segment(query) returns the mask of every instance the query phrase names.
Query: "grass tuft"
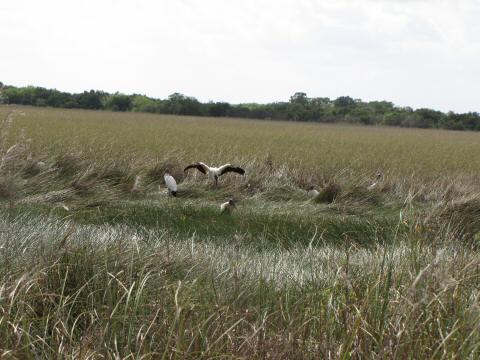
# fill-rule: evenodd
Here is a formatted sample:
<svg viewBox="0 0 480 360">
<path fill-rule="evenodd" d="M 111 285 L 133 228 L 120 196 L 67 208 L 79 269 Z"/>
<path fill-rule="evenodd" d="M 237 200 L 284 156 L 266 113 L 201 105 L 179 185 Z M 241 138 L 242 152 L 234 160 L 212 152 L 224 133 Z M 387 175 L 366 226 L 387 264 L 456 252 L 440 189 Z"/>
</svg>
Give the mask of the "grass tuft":
<svg viewBox="0 0 480 360">
<path fill-rule="evenodd" d="M 21 172 L 22 177 L 26 179 L 36 176 L 41 173 L 44 168 L 43 162 L 40 162 L 33 159 L 27 160 Z"/>
<path fill-rule="evenodd" d="M 340 184 L 339 186 L 338 184 L 333 182 L 326 185 L 315 198 L 315 201 L 321 203 L 327 203 L 329 204 L 334 202 L 340 194 L 341 190 Z"/>
<path fill-rule="evenodd" d="M 56 157 L 54 164 L 55 168 L 57 168 L 60 176 L 65 177 L 73 176 L 77 173 L 82 169 L 83 161 L 81 154 L 69 153 L 64 153 L 66 154 L 61 154 Z"/>
<path fill-rule="evenodd" d="M 13 199 L 16 195 L 16 191 L 15 180 L 10 176 L 0 176 L 0 199 Z"/>
<path fill-rule="evenodd" d="M 476 197 L 472 198 L 459 200 L 448 203 L 446 207 L 442 209 L 440 217 L 444 222 L 454 224 L 460 234 L 472 239 L 480 230 L 480 197 Z"/>
<path fill-rule="evenodd" d="M 382 202 L 382 196 L 380 192 L 376 189 L 370 190 L 363 186 L 357 185 L 347 189 L 341 193 L 338 200 L 348 204 L 371 205 L 379 206 Z"/>
</svg>

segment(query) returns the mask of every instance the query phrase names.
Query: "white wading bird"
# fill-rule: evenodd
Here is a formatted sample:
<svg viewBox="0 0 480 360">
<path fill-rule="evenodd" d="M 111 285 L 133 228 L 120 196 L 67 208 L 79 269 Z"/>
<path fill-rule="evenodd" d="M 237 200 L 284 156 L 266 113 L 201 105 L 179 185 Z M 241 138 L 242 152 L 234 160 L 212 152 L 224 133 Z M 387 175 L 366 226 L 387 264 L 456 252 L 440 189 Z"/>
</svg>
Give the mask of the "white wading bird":
<svg viewBox="0 0 480 360">
<path fill-rule="evenodd" d="M 142 180 L 142 176 L 140 175 L 136 175 L 134 183 L 130 191 L 133 193 L 136 193 L 140 191 L 141 182 Z"/>
<path fill-rule="evenodd" d="M 239 167 L 232 166 L 231 164 L 226 164 L 217 168 L 218 167 L 211 167 L 201 162 L 197 162 L 186 167 L 183 171 L 187 171 L 188 169 L 195 168 L 204 174 L 208 174 L 209 178 L 215 182 L 215 185 L 218 185 L 218 177 L 228 172 L 234 172 L 244 176 L 245 170 Z"/>
<path fill-rule="evenodd" d="M 319 191 L 315 189 L 315 187 L 314 186 L 310 186 L 307 191 L 308 195 L 312 197 L 315 197 L 319 195 Z"/>
<path fill-rule="evenodd" d="M 170 194 L 175 197 L 177 194 L 177 184 L 175 179 L 170 174 L 167 170 L 164 175 L 164 180 Z"/>
<path fill-rule="evenodd" d="M 382 178 L 382 174 L 380 173 L 378 173 L 376 177 L 376 179 L 372 184 L 367 187 L 368 190 L 372 190 L 377 187 Z"/>
<path fill-rule="evenodd" d="M 236 210 L 236 205 L 232 198 L 229 201 L 221 204 L 220 207 L 221 213 L 232 213 L 235 208 Z"/>
</svg>

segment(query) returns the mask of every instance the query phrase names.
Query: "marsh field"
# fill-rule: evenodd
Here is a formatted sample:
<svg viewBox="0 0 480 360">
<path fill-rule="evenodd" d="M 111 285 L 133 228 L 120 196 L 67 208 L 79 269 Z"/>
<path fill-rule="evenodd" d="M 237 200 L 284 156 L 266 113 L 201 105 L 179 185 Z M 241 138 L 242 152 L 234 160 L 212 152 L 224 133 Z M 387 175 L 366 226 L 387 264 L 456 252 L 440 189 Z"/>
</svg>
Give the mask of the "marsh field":
<svg viewBox="0 0 480 360">
<path fill-rule="evenodd" d="M 3 358 L 156 359 L 478 359 L 480 355 L 480 133 L 467 132 L 174 116 L 9 106 L 0 106 L 0 353 Z M 228 162 L 245 168 L 245 177 L 230 173 L 221 177 L 217 188 L 200 172 L 183 173 L 183 167 L 198 160 L 214 166 Z M 168 168 L 179 184 L 178 198 L 167 195 L 162 176 Z M 238 203 L 232 215 L 220 214 L 219 204 L 231 198 Z M 314 186 L 320 193 L 314 197 L 306 190 Z M 371 188 L 379 172 L 381 179 Z"/>
</svg>

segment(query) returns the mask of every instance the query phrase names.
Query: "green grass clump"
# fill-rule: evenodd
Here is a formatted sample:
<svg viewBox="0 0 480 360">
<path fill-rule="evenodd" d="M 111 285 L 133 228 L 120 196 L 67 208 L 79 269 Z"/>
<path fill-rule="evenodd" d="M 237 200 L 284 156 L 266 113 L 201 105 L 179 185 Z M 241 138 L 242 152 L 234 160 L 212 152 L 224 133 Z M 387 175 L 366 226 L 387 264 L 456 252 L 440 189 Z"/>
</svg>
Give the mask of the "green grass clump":
<svg viewBox="0 0 480 360">
<path fill-rule="evenodd" d="M 341 189 L 339 185 L 335 183 L 331 183 L 326 186 L 326 187 L 322 189 L 315 199 L 318 202 L 329 203 L 329 204 L 334 202 L 337 197 L 338 197 L 341 191 Z"/>
</svg>

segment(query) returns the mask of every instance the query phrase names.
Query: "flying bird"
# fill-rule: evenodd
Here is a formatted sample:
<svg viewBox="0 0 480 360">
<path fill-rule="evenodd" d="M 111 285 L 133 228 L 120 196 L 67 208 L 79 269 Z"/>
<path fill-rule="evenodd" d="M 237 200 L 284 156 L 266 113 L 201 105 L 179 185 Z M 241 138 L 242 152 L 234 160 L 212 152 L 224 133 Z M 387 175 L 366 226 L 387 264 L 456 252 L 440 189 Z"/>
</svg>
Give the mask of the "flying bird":
<svg viewBox="0 0 480 360">
<path fill-rule="evenodd" d="M 230 200 L 226 202 L 221 204 L 220 207 L 221 213 L 232 213 L 235 208 L 236 210 L 236 205 L 232 198 Z"/>
<path fill-rule="evenodd" d="M 175 179 L 170 174 L 167 170 L 164 175 L 164 177 L 165 183 L 168 189 L 170 194 L 175 197 L 176 197 L 177 193 L 177 184 Z"/>
<path fill-rule="evenodd" d="M 218 178 L 222 175 L 229 172 L 234 172 L 244 176 L 245 170 L 239 167 L 233 166 L 230 164 L 226 164 L 217 168 L 218 167 L 210 167 L 202 162 L 198 162 L 185 167 L 184 172 L 192 168 L 195 168 L 204 174 L 208 174 L 209 178 L 215 182 L 215 185 L 218 185 Z"/>
</svg>

